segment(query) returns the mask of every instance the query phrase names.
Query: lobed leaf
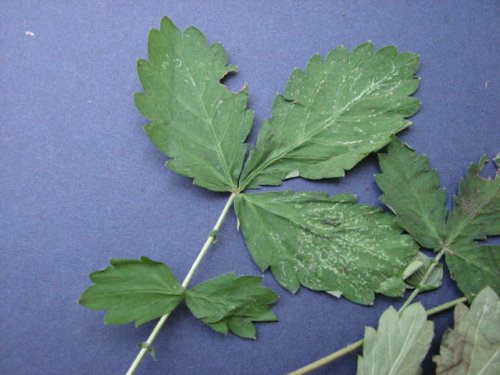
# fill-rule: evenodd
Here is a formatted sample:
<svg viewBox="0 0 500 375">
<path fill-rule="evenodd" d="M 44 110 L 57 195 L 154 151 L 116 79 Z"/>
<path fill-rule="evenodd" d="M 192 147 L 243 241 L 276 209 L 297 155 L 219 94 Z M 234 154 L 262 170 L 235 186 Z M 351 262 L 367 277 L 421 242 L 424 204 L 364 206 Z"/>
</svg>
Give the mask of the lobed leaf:
<svg viewBox="0 0 500 375">
<path fill-rule="evenodd" d="M 421 375 L 421 363 L 428 351 L 433 337 L 433 322 L 427 320 L 426 310 L 418 303 L 405 308 L 400 316 L 394 308 L 390 307 L 383 313 L 379 321 L 378 330 L 366 326 L 363 347 L 363 356 L 358 357 L 357 375 L 367 375 L 371 374 L 384 375 Z"/>
<path fill-rule="evenodd" d="M 469 299 L 489 284 L 496 293 L 500 293 L 500 245 L 488 245 L 482 246 L 476 241 L 485 240 L 487 236 L 500 236 L 500 179 L 497 174 L 494 179 L 483 178 L 479 175 L 488 160 L 484 156 L 478 164 L 471 165 L 466 176 L 460 183 L 458 194 L 455 198 L 453 210 L 450 215 L 447 225 L 448 233 L 445 245 L 446 262 L 450 270 L 451 275 L 461 290 Z"/>
<path fill-rule="evenodd" d="M 236 189 L 246 150 L 245 140 L 251 128 L 253 118 L 253 114 L 246 110 L 248 96 L 246 88 L 238 93 L 229 92 L 220 82 L 228 73 L 236 70 L 235 66 L 227 64 L 227 57 L 221 44 L 209 45 L 200 31 L 193 27 L 180 32 L 167 17 L 164 17 L 159 30 L 154 29 L 150 32 L 148 44 L 149 61 L 139 59 L 138 72 L 144 91 L 135 95 L 136 106 L 150 122 L 145 128 L 150 139 L 160 151 L 171 158 L 166 165 L 175 172 L 193 178 L 195 184 L 214 191 L 230 191 Z"/>
<path fill-rule="evenodd" d="M 474 374 L 489 375 L 496 375 L 500 373 L 500 304 L 498 297 L 492 289 L 488 287 L 480 292 L 473 300 L 470 310 L 463 304 L 457 305 L 454 313 L 455 327 L 446 331 L 443 337 L 440 348 L 440 354 L 432 358 L 437 365 L 436 375 L 470 375 Z"/>
<path fill-rule="evenodd" d="M 447 210 L 445 206 L 446 202 L 446 191 L 440 186 L 439 177 L 436 171 L 431 169 L 427 157 L 419 155 L 407 145 L 402 143 L 395 137 L 390 144 L 386 154 L 379 154 L 379 163 L 382 173 L 376 176 L 377 185 L 384 194 L 380 197 L 380 201 L 390 209 L 396 216 L 397 223 L 409 233 L 425 248 L 436 249 L 442 246 L 446 232 L 446 222 Z"/>
<path fill-rule="evenodd" d="M 419 82 L 415 75 L 418 68 L 418 55 L 409 53 L 398 53 L 395 47 L 389 46 L 375 52 L 372 43 L 359 44 L 350 54 L 344 47 L 334 48 L 324 60 L 318 54 L 310 59 L 304 72 L 295 69 L 290 78 L 284 94 L 276 97 L 273 107 L 272 119 L 263 123 L 258 138 L 256 148 L 251 152 L 242 174 L 240 188 L 254 188 L 264 185 L 280 185 L 284 179 L 300 176 L 311 179 L 318 179 L 343 176 L 345 170 L 349 170 L 370 153 L 388 144 L 391 136 L 410 125 L 405 119 L 415 113 L 419 107 L 419 101 L 409 95 L 416 91 Z"/>
<path fill-rule="evenodd" d="M 313 290 L 327 291 L 335 295 L 342 294 L 351 301 L 363 304 L 369 304 L 373 302 L 375 291 L 390 296 L 401 296 L 404 291 L 403 273 L 408 264 L 412 261 L 417 251 L 417 246 L 409 236 L 403 235 L 391 216 L 373 207 L 357 204 L 354 195 L 344 194 L 330 197 L 322 193 L 298 193 L 286 191 L 277 193 L 239 194 L 235 201 L 235 207 L 241 229 L 253 259 L 262 271 L 269 268 L 280 284 L 294 294 L 302 285 Z"/>
<path fill-rule="evenodd" d="M 141 257 L 140 260 L 128 259 L 111 259 L 111 267 L 89 274 L 93 284 L 85 290 L 78 302 L 91 310 L 107 310 L 105 317 L 105 324 L 125 324 L 135 320 L 136 327 L 140 325 L 169 313 L 184 299 L 184 290 L 165 264 L 154 261 L 146 257 Z"/>
<path fill-rule="evenodd" d="M 195 316 L 216 331 L 225 334 L 229 331 L 243 338 L 256 338 L 256 329 L 253 322 L 260 322 L 277 321 L 276 317 L 268 305 L 274 303 L 278 297 L 270 288 L 260 287 L 261 277 L 245 276 L 237 278 L 232 272 L 207 281 L 187 291 L 186 296 L 186 304 Z"/>
</svg>

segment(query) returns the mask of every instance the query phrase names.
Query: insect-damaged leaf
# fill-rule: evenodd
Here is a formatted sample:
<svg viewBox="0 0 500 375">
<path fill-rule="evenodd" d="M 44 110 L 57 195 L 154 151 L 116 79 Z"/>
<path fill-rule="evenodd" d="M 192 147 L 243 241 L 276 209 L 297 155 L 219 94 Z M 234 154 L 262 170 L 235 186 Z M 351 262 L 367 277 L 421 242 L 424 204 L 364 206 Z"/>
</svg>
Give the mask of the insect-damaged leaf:
<svg viewBox="0 0 500 375">
<path fill-rule="evenodd" d="M 390 307 L 381 316 L 377 331 L 369 326 L 365 330 L 363 349 L 363 356 L 358 357 L 357 375 L 368 375 L 372 374 L 383 375 L 421 375 L 421 363 L 428 351 L 433 337 L 433 323 L 428 321 L 425 309 L 418 303 L 405 308 L 400 316 L 394 308 Z"/>
<path fill-rule="evenodd" d="M 146 257 L 141 257 L 140 260 L 128 259 L 111 259 L 111 267 L 90 274 L 90 278 L 94 284 L 87 288 L 80 298 L 79 303 L 90 309 L 97 310 L 108 310 L 104 320 L 108 324 L 125 324 L 135 320 L 136 326 L 140 325 L 171 312 L 184 299 L 184 290 L 165 264 L 154 261 Z"/>
<path fill-rule="evenodd" d="M 500 236 L 500 179 L 497 172 L 495 179 L 483 178 L 479 175 L 488 160 L 484 156 L 478 164 L 471 165 L 466 176 L 460 183 L 458 193 L 454 201 L 454 208 L 448 219 L 448 236 L 445 243 L 446 253 L 446 261 L 452 277 L 457 283 L 459 288 L 469 299 L 489 284 L 496 293 L 500 293 L 500 245 L 487 245 L 481 246 L 476 240 L 485 240 L 487 236 Z"/>
<path fill-rule="evenodd" d="M 454 329 L 449 329 L 443 336 L 440 349 L 440 355 L 432 357 L 437 364 L 436 374 L 443 375 L 470 375 L 474 374 L 489 375 L 496 375 L 500 373 L 500 303 L 496 294 L 491 288 L 485 288 L 475 297 L 469 310 L 464 304 L 457 305 L 454 313 L 455 325 Z"/>
<path fill-rule="evenodd" d="M 404 292 L 403 272 L 417 252 L 417 246 L 409 235 L 402 235 L 392 216 L 372 207 L 355 203 L 355 197 L 349 193 L 330 197 L 322 193 L 298 193 L 286 191 L 276 193 L 240 194 L 236 199 L 235 206 L 241 229 L 254 260 L 262 271 L 269 267 L 279 283 L 292 292 L 296 292 L 302 285 L 314 290 L 328 291 L 334 294 L 342 294 L 352 301 L 363 304 L 372 303 L 375 291 L 390 296 L 399 296 Z"/>
<path fill-rule="evenodd" d="M 384 194 L 380 197 L 380 201 L 386 205 L 396 215 L 398 224 L 414 237 L 423 247 L 435 249 L 443 244 L 446 231 L 446 192 L 441 188 L 437 172 L 431 169 L 427 157 L 417 155 L 415 151 L 395 138 L 389 146 L 386 154 L 379 154 L 379 163 L 382 173 L 376 176 L 377 185 Z"/>
<path fill-rule="evenodd" d="M 262 322 L 277 321 L 276 317 L 268 305 L 273 303 L 277 300 L 277 296 L 271 289 L 260 286 L 261 278 L 252 276 L 235 277 L 232 272 L 207 281 L 187 291 L 186 298 L 186 303 L 193 314 L 199 319 L 216 331 L 226 334 L 230 331 L 243 338 L 256 338 L 256 329 L 253 322 Z"/>
<path fill-rule="evenodd" d="M 300 176 L 311 179 L 343 176 L 345 170 L 349 170 L 367 155 L 389 143 L 390 137 L 411 124 L 404 119 L 414 114 L 419 109 L 419 100 L 409 96 L 418 88 L 418 80 L 415 75 L 418 67 L 418 56 L 410 53 L 398 53 L 395 47 L 391 46 L 375 51 L 371 43 L 364 43 L 350 53 L 343 47 L 336 48 L 324 59 L 317 55 L 311 58 L 304 72 L 296 69 L 290 77 L 284 95 L 277 96 L 273 106 L 272 119 L 262 125 L 255 148 L 251 153 L 242 175 L 241 186 L 254 188 L 263 185 L 280 185 L 285 178 Z"/>
<path fill-rule="evenodd" d="M 227 57 L 221 44 L 209 45 L 202 34 L 196 29 L 191 27 L 182 32 L 174 26 L 168 18 L 163 18 L 160 30 L 154 29 L 150 32 L 148 49 L 149 61 L 143 60 L 138 61 L 138 71 L 144 92 L 135 95 L 136 105 L 143 115 L 151 121 L 145 128 L 150 139 L 163 153 L 172 158 L 167 164 L 169 168 L 180 174 L 194 178 L 194 183 L 214 191 L 228 191 L 236 188 L 246 149 L 244 142 L 250 130 L 253 117 L 252 113 L 246 110 L 248 96 L 246 89 L 238 93 L 229 92 L 219 81 L 229 73 L 236 70 L 235 66 L 227 64 Z"/>
</svg>

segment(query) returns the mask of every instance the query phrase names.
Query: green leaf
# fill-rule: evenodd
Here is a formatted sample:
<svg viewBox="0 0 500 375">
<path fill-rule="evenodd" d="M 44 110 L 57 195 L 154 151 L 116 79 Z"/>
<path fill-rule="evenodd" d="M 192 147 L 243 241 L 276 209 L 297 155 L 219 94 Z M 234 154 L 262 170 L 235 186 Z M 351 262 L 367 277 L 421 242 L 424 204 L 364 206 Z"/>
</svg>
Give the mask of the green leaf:
<svg viewBox="0 0 500 375">
<path fill-rule="evenodd" d="M 149 61 L 138 60 L 138 72 L 144 91 L 135 95 L 136 106 L 150 122 L 145 129 L 151 141 L 166 155 L 172 158 L 166 165 L 176 173 L 194 178 L 194 183 L 213 191 L 228 191 L 236 189 L 246 150 L 245 140 L 251 128 L 253 115 L 250 111 L 246 111 L 248 96 L 246 88 L 238 93 L 229 92 L 219 81 L 229 73 L 237 70 L 234 65 L 227 65 L 227 57 L 221 44 L 209 45 L 203 35 L 196 29 L 191 27 L 182 32 L 174 26 L 170 20 L 164 17 L 159 30 L 154 29 L 150 32 L 148 49 Z"/>
<path fill-rule="evenodd" d="M 245 276 L 237 278 L 232 272 L 205 282 L 187 291 L 186 296 L 186 304 L 195 316 L 216 331 L 225 334 L 229 331 L 243 338 L 256 338 L 256 329 L 253 322 L 262 322 L 277 321 L 276 315 L 270 310 L 268 305 L 274 303 L 278 297 L 270 288 L 260 287 L 261 277 Z"/>
<path fill-rule="evenodd" d="M 146 257 L 141 257 L 140 260 L 128 259 L 111 259 L 111 267 L 89 274 L 93 284 L 85 290 L 78 302 L 91 310 L 108 310 L 105 319 L 105 324 L 125 324 L 135 320 L 136 327 L 140 325 L 169 313 L 184 299 L 184 290 L 165 264 L 154 261 Z"/>
<path fill-rule="evenodd" d="M 349 170 L 370 153 L 379 149 L 389 143 L 391 135 L 400 131 L 411 124 L 405 118 L 414 114 L 419 109 L 419 100 L 409 96 L 417 89 L 419 82 L 415 75 L 418 68 L 418 55 L 409 53 L 398 53 L 394 46 L 388 46 L 375 52 L 371 43 L 364 43 L 350 53 L 343 47 L 336 48 L 324 59 L 317 55 L 311 58 L 304 72 L 297 69 L 292 73 L 283 96 L 278 95 L 274 101 L 272 119 L 263 123 L 258 138 L 256 148 L 252 151 L 244 169 L 240 185 L 244 188 L 255 188 L 261 185 L 280 185 L 284 179 L 300 176 L 310 179 L 318 179 L 343 176 L 345 170 Z"/>
<path fill-rule="evenodd" d="M 403 235 L 391 216 L 376 208 L 355 203 L 355 197 L 349 193 L 330 197 L 322 193 L 297 193 L 285 190 L 285 192 L 253 194 L 241 194 L 236 198 L 235 207 L 242 232 L 254 260 L 261 270 L 270 269 L 280 284 L 295 294 L 301 285 L 314 290 L 327 291 L 334 295 L 343 294 L 348 299 L 357 303 L 368 304 L 373 302 L 375 291 L 390 296 L 400 296 L 404 291 L 403 272 L 416 254 L 418 248 L 409 235 Z"/>
<path fill-rule="evenodd" d="M 436 171 L 431 169 L 427 157 L 417 155 L 415 151 L 395 138 L 388 147 L 387 154 L 379 154 L 379 162 L 382 173 L 376 176 L 377 185 L 384 194 L 380 197 L 380 201 L 388 207 L 397 217 L 397 223 L 409 233 L 424 247 L 434 249 L 442 246 L 446 232 L 446 222 L 447 210 L 445 206 L 446 202 L 446 191 L 440 187 L 439 177 Z"/>
<path fill-rule="evenodd" d="M 445 245 L 446 262 L 450 270 L 451 276 L 457 283 L 461 291 L 470 299 L 487 285 L 491 286 L 496 293 L 500 293 L 500 245 L 489 245 L 481 246 L 477 241 L 486 239 L 486 236 L 500 236 L 500 179 L 497 174 L 495 179 L 483 178 L 479 175 L 488 160 L 484 156 L 477 165 L 473 164 L 469 169 L 467 175 L 460 183 L 458 193 L 454 201 L 454 208 L 449 217 L 448 224 L 448 235 Z"/>
<path fill-rule="evenodd" d="M 427 292 L 438 288 L 441 286 L 443 277 L 443 266 L 439 263 L 437 264 L 424 284 L 420 285 L 424 276 L 431 266 L 433 259 L 420 252 L 419 252 L 413 262 L 407 267 L 406 271 L 411 273 L 405 279 L 406 284 L 411 288 L 415 288 L 419 287 L 419 292 Z"/>
<path fill-rule="evenodd" d="M 383 375 L 414 375 L 421 374 L 421 363 L 428 351 L 433 337 L 433 323 L 428 321 L 425 309 L 418 303 L 405 308 L 400 316 L 394 308 L 390 307 L 380 317 L 378 330 L 366 326 L 363 347 L 363 356 L 358 356 L 358 364 L 357 375 L 368 375 L 372 374 Z"/>
<path fill-rule="evenodd" d="M 436 375 L 496 375 L 500 373 L 500 304 L 498 297 L 492 289 L 488 287 L 483 290 L 477 295 L 472 303 L 470 310 L 463 304 L 457 305 L 454 314 L 455 324 L 454 329 L 448 329 L 445 333 L 442 340 L 439 355 L 432 357 L 437 365 Z"/>
</svg>

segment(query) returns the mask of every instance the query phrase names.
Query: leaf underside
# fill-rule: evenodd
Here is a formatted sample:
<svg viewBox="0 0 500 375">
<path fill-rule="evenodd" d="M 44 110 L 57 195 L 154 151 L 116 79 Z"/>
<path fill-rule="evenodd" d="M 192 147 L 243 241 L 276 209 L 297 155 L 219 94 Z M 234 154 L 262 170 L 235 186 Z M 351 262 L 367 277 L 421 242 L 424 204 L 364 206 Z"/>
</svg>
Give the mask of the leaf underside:
<svg viewBox="0 0 500 375">
<path fill-rule="evenodd" d="M 169 313 L 184 299 L 184 290 L 175 278 L 166 265 L 152 260 L 146 257 L 141 257 L 140 260 L 128 259 L 111 259 L 111 267 L 89 274 L 94 284 L 87 288 L 78 302 L 89 309 L 98 310 L 107 310 L 104 323 L 111 324 L 125 324 L 135 320 L 136 327 L 140 325 Z"/>
<path fill-rule="evenodd" d="M 311 57 L 304 72 L 297 69 L 291 75 L 284 94 L 276 97 L 273 107 L 272 119 L 262 124 L 255 149 L 251 153 L 242 173 L 240 187 L 245 188 L 254 188 L 264 185 L 280 185 L 284 179 L 299 176 L 310 179 L 318 179 L 343 176 L 345 170 L 349 170 L 367 155 L 389 143 L 391 135 L 400 131 L 411 123 L 404 119 L 414 114 L 419 108 L 419 101 L 409 95 L 416 91 L 419 82 L 415 75 L 419 62 L 418 55 L 410 53 L 398 53 L 393 45 L 374 51 L 372 43 L 364 43 L 350 53 L 343 47 L 334 48 L 324 60 L 318 55 Z"/>
<path fill-rule="evenodd" d="M 478 241 L 484 240 L 489 236 L 500 236 L 500 179 L 497 173 L 494 179 L 481 177 L 480 173 L 488 161 L 484 156 L 478 164 L 471 165 L 466 176 L 460 183 L 458 193 L 454 201 L 454 208 L 448 219 L 448 234 L 446 242 L 446 261 L 452 277 L 457 283 L 461 291 L 470 299 L 488 284 L 496 293 L 500 293 L 500 245 L 480 245 Z"/>
<path fill-rule="evenodd" d="M 436 171 L 431 169 L 427 157 L 418 155 L 415 151 L 395 138 L 389 146 L 386 154 L 379 154 L 379 163 L 382 173 L 376 176 L 377 185 L 384 194 L 380 197 L 380 201 L 390 209 L 397 216 L 397 223 L 409 233 L 424 247 L 435 250 L 443 244 L 446 231 L 446 222 L 447 210 L 445 206 L 446 202 L 446 191 L 440 186 L 439 177 Z"/>
<path fill-rule="evenodd" d="M 404 292 L 403 272 L 416 255 L 417 246 L 410 236 L 403 235 L 391 216 L 376 208 L 355 203 L 355 197 L 349 193 L 330 197 L 322 193 L 298 193 L 287 191 L 275 193 L 241 194 L 236 198 L 235 207 L 241 229 L 253 259 L 261 270 L 270 269 L 280 284 L 293 293 L 297 291 L 301 285 L 314 290 L 330 292 L 335 295 L 342 294 L 351 301 L 362 304 L 369 304 L 373 302 L 375 291 L 390 296 L 399 296 Z"/>
<path fill-rule="evenodd" d="M 454 313 L 455 325 L 453 329 L 448 329 L 443 336 L 440 348 L 440 354 L 432 358 L 437 364 L 436 374 L 443 375 L 496 375 L 500 373 L 500 303 L 496 294 L 491 288 L 485 288 L 473 300 L 470 310 L 463 304 L 457 305 Z"/>
<path fill-rule="evenodd" d="M 252 276 L 235 277 L 232 272 L 207 281 L 187 291 L 186 296 L 186 303 L 193 314 L 199 319 L 216 331 L 225 334 L 229 331 L 243 338 L 256 338 L 256 329 L 253 322 L 264 322 L 277 321 L 276 317 L 268 305 L 273 303 L 277 300 L 277 296 L 271 289 L 260 286 L 261 278 Z"/>
<path fill-rule="evenodd" d="M 154 29 L 150 32 L 148 48 L 149 60 L 138 60 L 138 72 L 144 91 L 135 95 L 136 106 L 150 122 L 145 129 L 151 141 L 166 155 L 172 158 L 166 165 L 175 172 L 193 178 L 195 184 L 214 191 L 228 191 L 236 189 L 247 147 L 244 142 L 251 128 L 253 118 L 253 114 L 246 110 L 248 95 L 246 89 L 238 93 L 232 93 L 219 81 L 229 73 L 236 70 L 235 66 L 227 64 L 227 57 L 221 44 L 209 45 L 203 35 L 196 28 L 191 27 L 182 32 L 174 26 L 170 20 L 164 17 L 159 30 Z"/>
<path fill-rule="evenodd" d="M 370 327 L 366 327 L 363 345 L 363 356 L 358 357 L 357 375 L 368 375 L 372 374 L 383 375 L 421 375 L 421 363 L 428 351 L 433 337 L 433 323 L 428 321 L 425 309 L 419 304 L 413 304 L 406 308 L 400 317 L 396 310 L 391 307 L 384 312 L 379 321 L 379 325 L 377 330 Z"/>
</svg>

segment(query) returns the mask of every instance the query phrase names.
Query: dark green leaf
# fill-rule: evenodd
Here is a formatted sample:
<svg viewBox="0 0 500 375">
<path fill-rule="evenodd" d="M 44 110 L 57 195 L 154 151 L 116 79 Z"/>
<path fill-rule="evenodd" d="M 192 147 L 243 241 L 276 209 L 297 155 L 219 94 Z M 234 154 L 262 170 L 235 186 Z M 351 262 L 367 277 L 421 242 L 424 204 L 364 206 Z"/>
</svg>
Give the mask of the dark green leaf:
<svg viewBox="0 0 500 375">
<path fill-rule="evenodd" d="M 128 259 L 111 259 L 111 267 L 90 274 L 93 285 L 87 288 L 80 298 L 79 303 L 92 310 L 107 310 L 104 323 L 111 324 L 125 324 L 135 320 L 136 327 L 140 325 L 171 312 L 184 298 L 184 290 L 165 264 L 151 260 L 146 257 L 141 257 L 140 260 Z"/>
<path fill-rule="evenodd" d="M 355 203 L 355 196 L 346 194 L 331 197 L 322 193 L 298 193 L 287 191 L 277 193 L 241 194 L 237 197 L 235 205 L 241 229 L 254 260 L 262 271 L 269 267 L 279 283 L 292 292 L 296 292 L 302 285 L 314 290 L 327 291 L 335 295 L 342 294 L 352 301 L 364 304 L 372 303 L 375 291 L 390 296 L 399 296 L 404 292 L 403 272 L 416 254 L 418 248 L 411 237 L 401 234 L 401 230 L 392 217 L 376 208 Z"/>
<path fill-rule="evenodd" d="M 461 291 L 469 298 L 488 285 L 492 287 L 496 293 L 500 293 L 500 246 L 496 245 L 481 246 L 477 241 L 486 239 L 486 236 L 500 236 L 500 179 L 497 172 L 496 179 L 483 178 L 479 175 L 488 160 L 484 156 L 477 165 L 473 164 L 469 169 L 466 177 L 461 181 L 458 193 L 454 201 L 454 208 L 448 219 L 448 236 L 445 244 L 446 262 L 450 270 L 452 278 L 456 281 Z"/>
<path fill-rule="evenodd" d="M 349 170 L 367 155 L 389 143 L 391 136 L 411 124 L 404 119 L 414 114 L 419 109 L 419 100 L 409 96 L 418 88 L 418 80 L 415 75 L 418 67 L 418 56 L 410 53 L 398 53 L 395 47 L 391 46 L 375 51 L 371 43 L 364 43 L 350 53 L 343 47 L 336 48 L 324 59 L 317 55 L 311 58 L 304 72 L 296 70 L 292 73 L 283 96 L 277 96 L 273 105 L 272 120 L 264 122 L 259 134 L 256 147 L 251 153 L 242 175 L 241 186 L 254 188 L 263 185 L 280 185 L 284 179 L 299 176 L 311 179 L 318 179 L 343 176 L 345 170 Z"/>
<path fill-rule="evenodd" d="M 454 329 L 449 329 L 443 336 L 440 349 L 440 355 L 432 357 L 437 365 L 436 375 L 498 375 L 500 371 L 500 304 L 498 297 L 490 287 L 484 289 L 477 295 L 472 303 L 470 310 L 463 304 L 457 305 L 454 314 L 455 324 Z"/>
<path fill-rule="evenodd" d="M 193 314 L 213 329 L 226 335 L 229 331 L 243 338 L 256 338 L 256 329 L 253 322 L 260 322 L 277 321 L 276 317 L 268 305 L 273 303 L 277 300 L 277 296 L 270 288 L 260 287 L 261 277 L 245 276 L 237 278 L 232 272 L 207 281 L 187 291 L 186 296 L 186 303 Z"/>
<path fill-rule="evenodd" d="M 380 198 L 381 202 L 385 204 L 396 215 L 398 224 L 414 237 L 423 247 L 435 249 L 443 245 L 446 229 L 446 191 L 440 187 L 439 177 L 436 171 L 431 169 L 427 157 L 417 155 L 415 151 L 395 138 L 388 147 L 387 154 L 379 154 L 379 162 L 382 173 L 376 176 L 376 181 L 380 189 L 384 193 Z"/>
<path fill-rule="evenodd" d="M 163 153 L 172 158 L 166 166 L 180 174 L 194 178 L 194 183 L 214 191 L 227 191 L 236 189 L 246 150 L 245 140 L 251 128 L 253 114 L 246 110 L 248 95 L 246 89 L 238 93 L 231 93 L 219 81 L 229 73 L 236 70 L 235 66 L 227 65 L 227 57 L 221 44 L 209 45 L 202 34 L 196 29 L 191 27 L 182 32 L 176 28 L 168 18 L 163 18 L 160 30 L 153 29 L 149 36 L 149 61 L 143 60 L 138 61 L 138 72 L 145 93 L 136 94 L 135 99 L 136 104 L 141 113 L 151 121 L 146 127 L 146 131 L 151 140 Z"/>
<path fill-rule="evenodd" d="M 433 337 L 433 323 L 428 321 L 425 309 L 419 304 L 413 304 L 403 310 L 401 316 L 391 306 L 382 315 L 379 322 L 378 331 L 368 326 L 365 330 L 363 349 L 363 356 L 358 356 L 358 364 L 357 375 L 421 375 L 421 363 L 428 351 Z"/>
</svg>

